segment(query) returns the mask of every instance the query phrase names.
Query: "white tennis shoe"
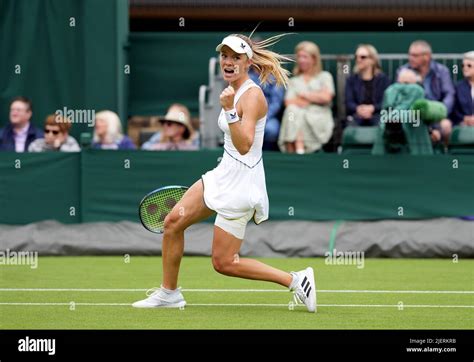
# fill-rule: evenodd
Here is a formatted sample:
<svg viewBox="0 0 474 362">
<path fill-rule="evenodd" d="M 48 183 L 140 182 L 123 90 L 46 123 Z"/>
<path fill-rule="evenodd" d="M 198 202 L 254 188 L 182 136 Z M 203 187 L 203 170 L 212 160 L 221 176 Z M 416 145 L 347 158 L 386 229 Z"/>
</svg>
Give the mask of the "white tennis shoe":
<svg viewBox="0 0 474 362">
<path fill-rule="evenodd" d="M 316 290 L 316 285 L 314 277 L 314 273 L 313 268 L 309 267 L 304 270 L 297 272 L 291 272 L 293 279 L 292 284 L 291 282 L 290 290 L 294 292 L 294 300 L 297 305 L 303 303 L 307 306 L 308 311 L 313 313 L 317 311 Z"/>
<path fill-rule="evenodd" d="M 171 291 L 167 291 L 161 287 L 159 288 L 154 288 L 150 289 L 146 292 L 147 298 L 136 302 L 132 304 L 133 307 L 138 308 L 183 308 L 186 304 L 184 297 L 181 292 L 181 288 Z"/>
</svg>

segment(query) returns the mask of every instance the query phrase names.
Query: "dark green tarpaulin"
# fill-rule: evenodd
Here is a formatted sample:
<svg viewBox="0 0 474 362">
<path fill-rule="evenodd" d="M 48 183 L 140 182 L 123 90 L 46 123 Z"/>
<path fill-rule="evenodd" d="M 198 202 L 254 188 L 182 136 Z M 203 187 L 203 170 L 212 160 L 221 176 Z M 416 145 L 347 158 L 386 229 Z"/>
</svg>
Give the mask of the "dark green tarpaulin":
<svg viewBox="0 0 474 362">
<path fill-rule="evenodd" d="M 395 156 L 345 155 L 291 155 L 276 153 L 265 153 L 264 158 L 267 185 L 270 202 L 270 220 L 355 220 L 432 218 L 446 216 L 474 215 L 474 196 L 472 192 L 472 183 L 474 179 L 474 158 L 469 156 L 417 156 L 401 155 Z M 156 188 L 170 184 L 189 185 L 198 180 L 203 173 L 217 165 L 223 151 L 177 152 L 116 151 L 98 151 L 90 150 L 75 154 L 56 154 L 52 153 L 32 154 L 0 153 L 0 224 L 18 224 L 48 219 L 56 219 L 62 222 L 138 220 L 137 207 L 143 195 Z M 21 169 L 15 168 L 15 160 L 21 160 Z M 70 216 L 70 207 L 75 207 L 75 216 Z"/>
<path fill-rule="evenodd" d="M 8 121 L 9 103 L 13 97 L 21 95 L 29 97 L 33 102 L 33 123 L 42 126 L 47 115 L 63 109 L 100 111 L 106 108 L 115 111 L 126 120 L 127 74 L 123 71 L 127 62 L 128 30 L 128 0 L 0 0 L 0 128 Z M 91 131 L 86 122 L 75 124 L 70 132 L 76 137 L 82 131 Z"/>
<path fill-rule="evenodd" d="M 81 188 L 80 181 L 80 175 L 81 169 L 80 164 L 81 156 L 77 153 L 27 153 L 1 152 L 0 157 L 0 223 L 7 224 L 24 224 L 47 219 L 55 219 L 64 223 L 75 223 L 80 222 L 81 218 L 80 192 Z"/>
</svg>

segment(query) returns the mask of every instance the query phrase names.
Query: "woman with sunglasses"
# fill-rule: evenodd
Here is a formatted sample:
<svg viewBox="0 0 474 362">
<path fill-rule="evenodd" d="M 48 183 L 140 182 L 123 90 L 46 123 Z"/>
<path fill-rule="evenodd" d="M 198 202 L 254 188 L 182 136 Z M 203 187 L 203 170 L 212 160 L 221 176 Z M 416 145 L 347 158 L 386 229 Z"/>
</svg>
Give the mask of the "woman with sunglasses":
<svg viewBox="0 0 474 362">
<path fill-rule="evenodd" d="M 80 147 L 76 140 L 68 134 L 72 124 L 70 120 L 59 115 L 54 114 L 48 116 L 46 119 L 44 129 L 44 138 L 40 138 L 31 143 L 28 149 L 29 152 L 57 151 L 68 152 L 76 152 L 80 151 Z"/>
<path fill-rule="evenodd" d="M 347 125 L 374 126 L 379 123 L 384 91 L 390 84 L 390 80 L 382 71 L 377 51 L 371 44 L 362 44 L 357 47 L 355 54 L 355 65 L 353 69 L 353 74 L 346 80 L 345 95 L 345 100 L 347 120 Z"/>
<path fill-rule="evenodd" d="M 464 78 L 456 84 L 456 89 L 454 109 L 452 113 L 451 118 L 453 125 L 474 126 L 474 51 L 465 52 L 463 59 L 462 67 Z"/>
</svg>

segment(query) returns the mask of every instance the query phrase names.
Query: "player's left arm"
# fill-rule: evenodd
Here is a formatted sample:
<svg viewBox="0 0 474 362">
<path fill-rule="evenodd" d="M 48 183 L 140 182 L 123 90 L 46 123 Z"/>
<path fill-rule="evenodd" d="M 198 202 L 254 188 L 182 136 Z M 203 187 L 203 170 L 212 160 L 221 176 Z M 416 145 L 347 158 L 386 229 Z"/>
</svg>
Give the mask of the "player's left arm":
<svg viewBox="0 0 474 362">
<path fill-rule="evenodd" d="M 233 144 L 241 155 L 248 153 L 254 141 L 256 124 L 259 118 L 263 117 L 266 112 L 262 112 L 267 109 L 266 101 L 261 90 L 255 87 L 245 92 L 241 97 L 239 101 L 242 113 L 239 122 L 229 124 L 229 127 Z"/>
</svg>

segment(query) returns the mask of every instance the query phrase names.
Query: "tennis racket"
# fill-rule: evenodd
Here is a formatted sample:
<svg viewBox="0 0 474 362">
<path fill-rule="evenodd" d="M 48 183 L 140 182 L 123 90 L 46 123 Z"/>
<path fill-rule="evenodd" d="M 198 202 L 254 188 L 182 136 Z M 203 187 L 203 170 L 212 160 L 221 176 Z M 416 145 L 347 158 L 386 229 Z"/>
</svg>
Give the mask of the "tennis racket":
<svg viewBox="0 0 474 362">
<path fill-rule="evenodd" d="M 164 229 L 164 222 L 165 218 L 182 197 L 188 188 L 184 186 L 167 186 L 154 190 L 145 196 L 140 203 L 139 210 L 139 217 L 142 224 L 146 229 L 154 233 L 163 233 Z"/>
</svg>

